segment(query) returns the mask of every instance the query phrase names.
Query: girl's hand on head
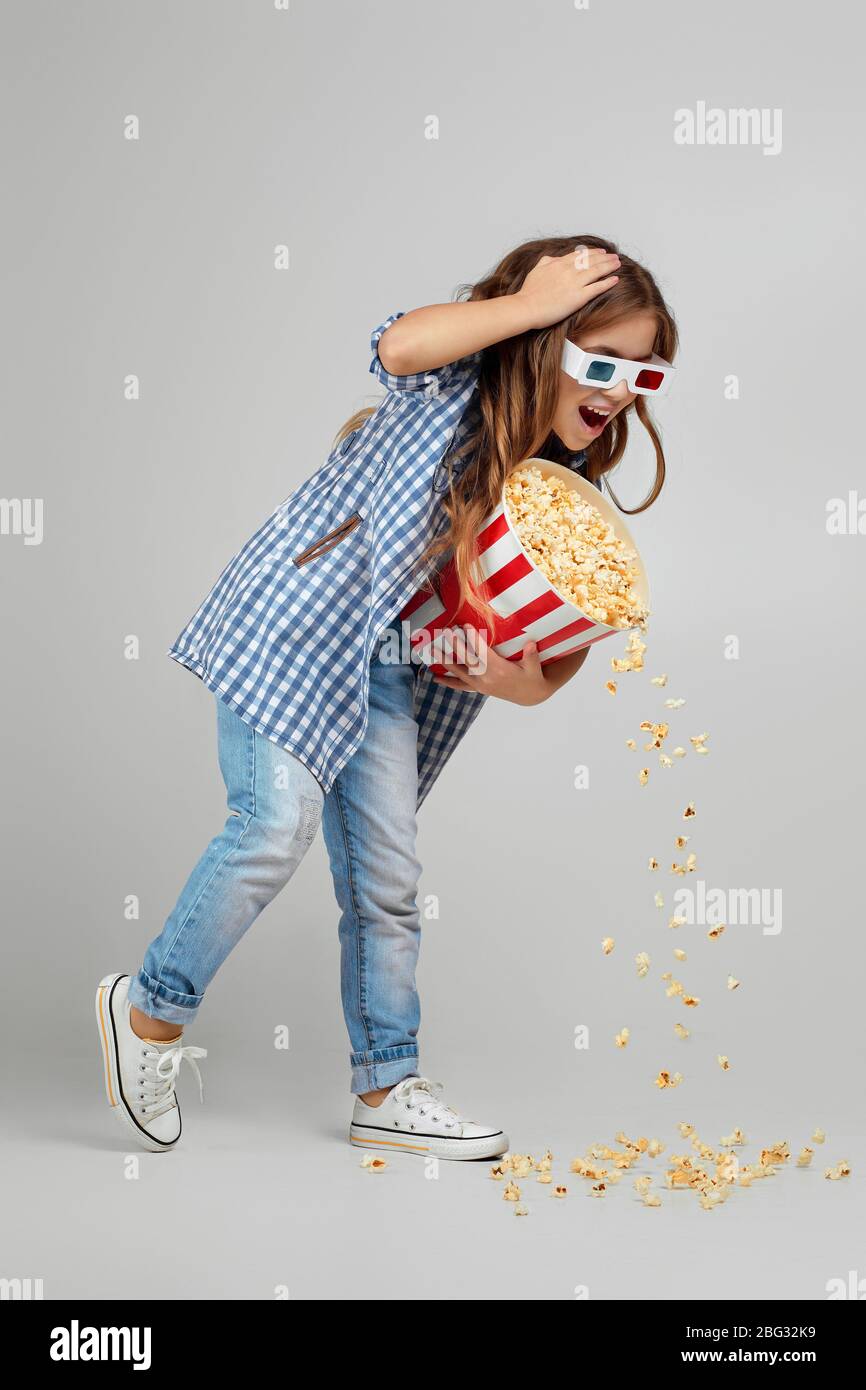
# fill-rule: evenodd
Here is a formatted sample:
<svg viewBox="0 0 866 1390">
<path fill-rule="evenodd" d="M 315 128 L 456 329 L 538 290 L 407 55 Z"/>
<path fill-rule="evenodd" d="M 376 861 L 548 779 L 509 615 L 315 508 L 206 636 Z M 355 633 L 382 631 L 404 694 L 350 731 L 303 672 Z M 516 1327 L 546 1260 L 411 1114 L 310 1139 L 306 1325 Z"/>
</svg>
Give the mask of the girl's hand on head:
<svg viewBox="0 0 866 1390">
<path fill-rule="evenodd" d="M 515 296 L 528 308 L 531 328 L 543 328 L 566 319 L 584 305 L 616 284 L 619 277 L 614 273 L 621 263 L 618 255 L 598 249 L 580 246 L 558 257 L 542 256 L 526 277 L 522 286 Z"/>
<path fill-rule="evenodd" d="M 526 706 L 539 704 L 553 693 L 554 687 L 545 678 L 536 645 L 528 642 L 519 661 L 507 660 L 488 647 L 482 649 L 472 628 L 460 629 L 465 643 L 465 661 L 451 659 L 444 652 L 440 663 L 446 667 L 448 674 L 443 676 L 433 675 L 436 684 L 450 688 L 488 695 Z"/>
</svg>

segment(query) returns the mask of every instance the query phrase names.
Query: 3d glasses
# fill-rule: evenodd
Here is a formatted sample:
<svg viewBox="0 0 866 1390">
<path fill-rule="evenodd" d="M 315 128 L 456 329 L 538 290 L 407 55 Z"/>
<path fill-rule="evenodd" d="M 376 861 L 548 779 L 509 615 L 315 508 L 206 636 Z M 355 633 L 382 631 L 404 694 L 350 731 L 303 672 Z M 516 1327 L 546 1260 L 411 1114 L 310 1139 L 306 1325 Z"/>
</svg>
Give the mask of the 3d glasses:
<svg viewBox="0 0 866 1390">
<path fill-rule="evenodd" d="M 582 349 L 567 338 L 564 344 L 561 366 L 563 370 L 580 384 L 586 386 L 595 386 L 603 390 L 611 389 L 626 380 L 631 394 L 661 396 L 668 390 L 676 369 L 656 354 L 652 354 L 648 361 L 637 361 L 610 356 Z"/>
</svg>

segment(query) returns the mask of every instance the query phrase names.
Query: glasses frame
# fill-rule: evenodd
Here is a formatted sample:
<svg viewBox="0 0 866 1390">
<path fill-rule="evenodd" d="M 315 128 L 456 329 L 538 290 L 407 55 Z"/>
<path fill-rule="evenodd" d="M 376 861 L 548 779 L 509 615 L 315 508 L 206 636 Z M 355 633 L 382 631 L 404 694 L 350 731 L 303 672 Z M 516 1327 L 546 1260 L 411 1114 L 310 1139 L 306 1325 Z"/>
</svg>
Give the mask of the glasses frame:
<svg viewBox="0 0 866 1390">
<path fill-rule="evenodd" d="M 649 360 L 643 361 L 624 359 L 582 349 L 569 339 L 565 339 L 561 365 L 564 371 L 581 385 L 595 387 L 602 390 L 611 390 L 622 381 L 626 381 L 632 394 L 649 396 L 657 398 L 667 393 L 676 370 L 673 365 L 656 354 L 651 354 Z M 587 376 L 593 362 L 603 362 L 613 365 L 614 370 L 610 379 L 604 383 Z M 641 371 L 652 369 L 662 372 L 663 379 L 657 388 L 640 387 L 636 383 Z"/>
</svg>

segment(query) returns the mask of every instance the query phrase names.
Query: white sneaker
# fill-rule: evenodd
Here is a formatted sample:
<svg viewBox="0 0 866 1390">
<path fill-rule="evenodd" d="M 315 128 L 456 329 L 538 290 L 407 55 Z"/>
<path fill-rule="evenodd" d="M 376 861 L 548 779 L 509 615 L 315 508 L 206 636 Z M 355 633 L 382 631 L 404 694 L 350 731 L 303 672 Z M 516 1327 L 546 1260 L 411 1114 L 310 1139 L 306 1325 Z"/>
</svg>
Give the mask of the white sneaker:
<svg viewBox="0 0 866 1390">
<path fill-rule="evenodd" d="M 112 974 L 102 979 L 96 993 L 96 1016 L 103 1056 L 106 1093 L 113 1112 L 127 1131 L 146 1149 L 156 1152 L 172 1149 L 181 1135 L 181 1115 L 175 1092 L 175 1083 L 182 1061 L 187 1059 L 198 1077 L 201 1095 L 202 1083 L 196 1060 L 207 1055 L 206 1049 L 181 1045 L 181 1039 L 163 1043 L 146 1041 L 135 1034 L 131 1026 L 128 997 L 129 975 Z"/>
<path fill-rule="evenodd" d="M 509 1150 L 508 1138 L 501 1130 L 466 1120 L 440 1099 L 441 1085 L 422 1077 L 410 1077 L 395 1085 L 379 1106 L 369 1106 L 360 1097 L 356 1098 L 350 1132 L 350 1143 L 364 1148 L 403 1151 L 457 1160 L 495 1157 Z"/>
</svg>

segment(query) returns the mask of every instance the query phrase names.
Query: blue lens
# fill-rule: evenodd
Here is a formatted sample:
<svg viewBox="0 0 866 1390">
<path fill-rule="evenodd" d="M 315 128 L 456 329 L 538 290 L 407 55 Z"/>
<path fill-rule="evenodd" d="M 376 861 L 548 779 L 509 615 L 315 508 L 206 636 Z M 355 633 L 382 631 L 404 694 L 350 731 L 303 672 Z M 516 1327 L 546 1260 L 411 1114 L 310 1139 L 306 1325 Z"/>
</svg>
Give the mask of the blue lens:
<svg viewBox="0 0 866 1390">
<path fill-rule="evenodd" d="M 615 367 L 613 363 L 603 361 L 596 359 L 591 362 L 585 374 L 587 381 L 594 381 L 605 382 L 610 380 L 614 373 Z"/>
</svg>

